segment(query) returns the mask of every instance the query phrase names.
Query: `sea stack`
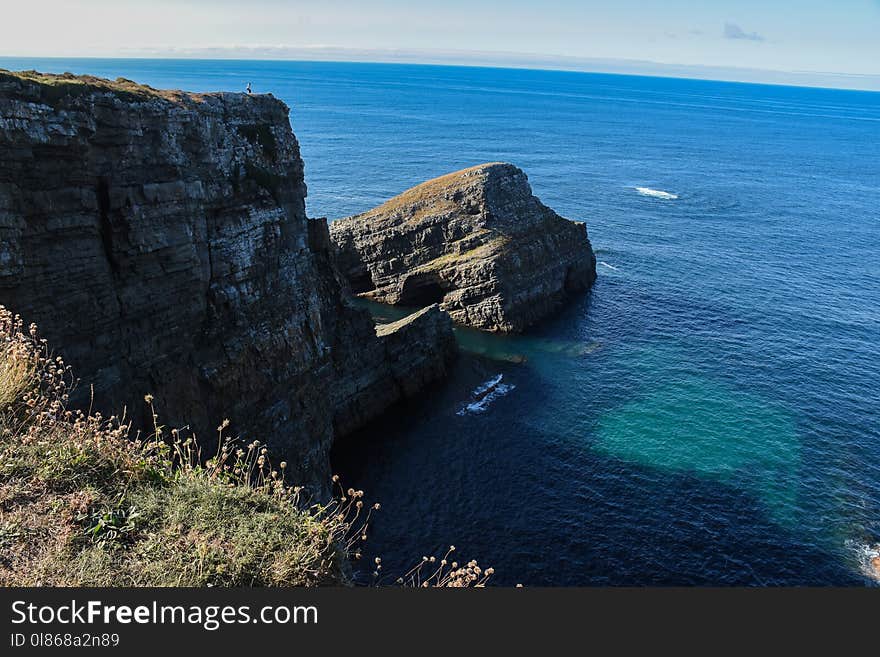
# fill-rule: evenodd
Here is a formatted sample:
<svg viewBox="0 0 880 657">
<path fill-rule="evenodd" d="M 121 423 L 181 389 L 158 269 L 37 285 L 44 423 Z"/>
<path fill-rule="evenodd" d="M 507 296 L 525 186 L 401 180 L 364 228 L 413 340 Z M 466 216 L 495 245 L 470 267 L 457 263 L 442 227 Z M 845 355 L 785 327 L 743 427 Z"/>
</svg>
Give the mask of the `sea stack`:
<svg viewBox="0 0 880 657">
<path fill-rule="evenodd" d="M 509 163 L 487 163 L 430 180 L 398 195 L 372 211 L 332 222 L 330 229 L 336 261 L 355 293 L 385 303 L 407 306 L 425 306 L 437 302 L 457 323 L 484 330 L 508 333 L 520 332 L 560 308 L 568 294 L 588 290 L 596 279 L 596 262 L 584 223 L 564 219 L 534 196 L 524 171 Z"/>
</svg>

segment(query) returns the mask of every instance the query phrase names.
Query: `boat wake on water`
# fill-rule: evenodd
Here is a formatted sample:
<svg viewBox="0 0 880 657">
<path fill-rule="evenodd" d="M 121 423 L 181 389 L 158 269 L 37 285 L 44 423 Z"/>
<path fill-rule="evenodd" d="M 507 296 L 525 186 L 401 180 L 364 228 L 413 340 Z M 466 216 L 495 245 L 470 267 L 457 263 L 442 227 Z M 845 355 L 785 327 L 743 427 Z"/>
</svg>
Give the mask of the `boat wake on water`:
<svg viewBox="0 0 880 657">
<path fill-rule="evenodd" d="M 654 189 L 647 187 L 635 187 L 635 191 L 641 195 L 666 200 L 677 200 L 679 196 L 673 193 L 661 190 Z"/>
<path fill-rule="evenodd" d="M 460 416 L 484 413 L 495 400 L 506 395 L 515 389 L 515 385 L 503 383 L 503 373 L 499 375 L 475 388 L 473 392 L 471 401 L 461 408 L 456 414 Z"/>
</svg>

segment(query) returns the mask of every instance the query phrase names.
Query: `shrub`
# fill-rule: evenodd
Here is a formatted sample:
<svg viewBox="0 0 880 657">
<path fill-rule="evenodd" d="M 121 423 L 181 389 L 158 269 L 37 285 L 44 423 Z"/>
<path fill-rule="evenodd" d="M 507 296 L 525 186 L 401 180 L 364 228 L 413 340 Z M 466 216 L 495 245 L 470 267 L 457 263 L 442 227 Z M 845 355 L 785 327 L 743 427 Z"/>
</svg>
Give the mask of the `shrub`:
<svg viewBox="0 0 880 657">
<path fill-rule="evenodd" d="M 154 411 L 154 431 L 146 439 L 132 438 L 125 420 L 68 410 L 66 404 L 73 378 L 61 359 L 50 358 L 45 342 L 37 338 L 36 326 L 24 332 L 21 319 L 0 308 L 0 585 L 190 586 L 313 585 L 348 583 L 348 557 L 365 531 L 373 508 L 365 509 L 360 490 L 324 504 L 312 503 L 303 490 L 284 482 L 285 463 L 273 469 L 267 450 L 256 441 L 244 446 L 222 436 L 226 423 L 219 428 L 219 451 L 212 459 L 203 460 L 194 440 L 160 426 Z"/>
<path fill-rule="evenodd" d="M 309 586 L 351 584 L 349 558 L 361 559 L 361 545 L 378 504 L 365 505 L 363 491 L 343 488 L 334 476 L 337 493 L 328 503 L 314 503 L 303 488 L 286 483 L 284 462 L 273 468 L 268 450 L 257 441 L 244 444 L 223 435 L 229 421 L 218 426 L 218 452 L 205 460 L 194 438 L 163 427 L 148 395 L 154 423 L 147 437 L 133 436 L 125 419 L 66 408 L 74 379 L 61 358 L 53 358 L 32 324 L 26 331 L 21 319 L 0 306 L 0 586 Z M 427 557 L 397 582 L 407 586 L 483 586 L 493 570 L 482 571 L 474 561 L 462 566 L 448 560 L 453 547 L 439 563 Z M 377 584 L 382 565 L 377 557 L 374 572 Z"/>
<path fill-rule="evenodd" d="M 456 550 L 455 546 L 450 546 L 443 557 L 439 559 L 434 556 L 423 556 L 421 561 L 403 576 L 397 579 L 397 584 L 408 587 L 425 588 L 437 587 L 442 588 L 453 588 L 484 587 L 494 573 L 494 568 L 481 568 L 476 560 L 461 564 L 457 561 L 453 560 L 452 555 Z M 377 569 L 376 576 L 381 566 L 381 559 L 377 558 Z"/>
</svg>

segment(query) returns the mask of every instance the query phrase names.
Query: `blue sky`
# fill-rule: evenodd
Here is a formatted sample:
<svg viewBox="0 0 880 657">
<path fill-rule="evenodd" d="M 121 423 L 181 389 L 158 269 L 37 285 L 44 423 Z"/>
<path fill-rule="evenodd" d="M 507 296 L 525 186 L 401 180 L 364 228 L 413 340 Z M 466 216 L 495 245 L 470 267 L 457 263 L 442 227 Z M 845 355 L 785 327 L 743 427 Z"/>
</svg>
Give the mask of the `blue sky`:
<svg viewBox="0 0 880 657">
<path fill-rule="evenodd" d="M 691 70 L 696 77 L 726 77 L 720 73 L 731 69 L 734 78 L 762 80 L 761 71 L 778 71 L 818 83 L 839 78 L 840 86 L 880 86 L 880 0 L 667 0 L 663 1 L 635 0 L 443 0 L 428 2 L 389 0 L 88 0 L 34 0 L 27 2 L 0 0 L 4 20 L 0 26 L 0 56 L 189 56 L 387 60 L 530 66 L 650 73 Z"/>
</svg>

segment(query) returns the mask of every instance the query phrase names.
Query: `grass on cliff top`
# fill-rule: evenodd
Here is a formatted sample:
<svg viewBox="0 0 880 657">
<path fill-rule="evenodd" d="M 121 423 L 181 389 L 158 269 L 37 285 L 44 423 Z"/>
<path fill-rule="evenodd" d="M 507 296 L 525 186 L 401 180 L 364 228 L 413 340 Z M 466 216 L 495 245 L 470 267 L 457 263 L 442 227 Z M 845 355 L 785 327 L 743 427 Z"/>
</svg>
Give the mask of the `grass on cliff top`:
<svg viewBox="0 0 880 657">
<path fill-rule="evenodd" d="M 458 201 L 448 194 L 449 189 L 459 185 L 462 179 L 475 173 L 505 163 L 495 162 L 478 165 L 440 176 L 422 183 L 403 192 L 375 208 L 357 216 L 361 218 L 374 218 L 380 215 L 389 215 L 398 220 L 402 219 L 408 222 L 417 222 L 431 216 L 441 215 L 458 209 Z M 412 211 L 409 216 L 402 216 L 401 211 L 408 208 Z"/>
<path fill-rule="evenodd" d="M 130 439 L 125 423 L 65 409 L 70 376 L 62 361 L 50 359 L 35 330 L 24 331 L 20 320 L 0 306 L 0 586 L 52 585 L 57 586 L 306 586 L 347 583 L 347 559 L 373 510 L 363 508 L 362 493 L 354 491 L 325 505 L 307 503 L 301 490 L 283 483 L 285 463 L 273 470 L 265 449 L 255 442 L 239 447 L 221 437 L 222 450 L 213 458 L 203 463 L 192 440 L 185 440 L 158 425 L 147 440 Z"/>
<path fill-rule="evenodd" d="M 128 100 L 142 100 L 152 98 L 158 98 L 179 103 L 184 97 L 199 100 L 201 94 L 190 94 L 177 90 L 161 90 L 120 77 L 115 80 L 106 79 L 89 75 L 77 75 L 70 73 L 56 74 L 44 73 L 33 70 L 21 71 L 10 71 L 0 68 L 0 77 L 9 77 L 34 82 L 42 85 L 49 99 L 56 99 L 66 95 L 74 96 L 95 91 L 110 92 Z"/>
<path fill-rule="evenodd" d="M 0 305 L 0 586 L 310 586 L 349 584 L 349 558 L 358 558 L 375 506 L 365 506 L 362 491 L 340 489 L 333 500 L 319 505 L 308 500 L 301 488 L 285 483 L 285 462 L 273 469 L 267 450 L 256 441 L 241 446 L 222 437 L 227 421 L 218 428 L 219 449 L 213 458 L 204 460 L 193 440 L 161 427 L 154 411 L 152 434 L 145 439 L 129 436 L 130 428 L 121 420 L 67 409 L 72 378 L 62 359 L 50 357 L 45 340 L 39 339 L 35 325 L 25 328 L 21 319 Z M 425 557 L 395 582 L 402 585 L 424 587 L 464 587 L 484 585 L 493 572 L 472 561 L 460 564 L 451 559 L 452 547 L 443 558 Z M 381 558 L 371 565 L 376 583 L 382 583 Z"/>
<path fill-rule="evenodd" d="M 502 251 L 513 241 L 505 235 L 490 235 L 486 242 L 460 252 L 451 251 L 429 261 L 419 267 L 418 272 L 440 271 L 451 265 L 462 266 L 471 261 L 480 260 Z M 484 230 L 477 234 L 489 234 L 495 231 Z M 452 243 L 453 248 L 457 243 Z"/>
</svg>

